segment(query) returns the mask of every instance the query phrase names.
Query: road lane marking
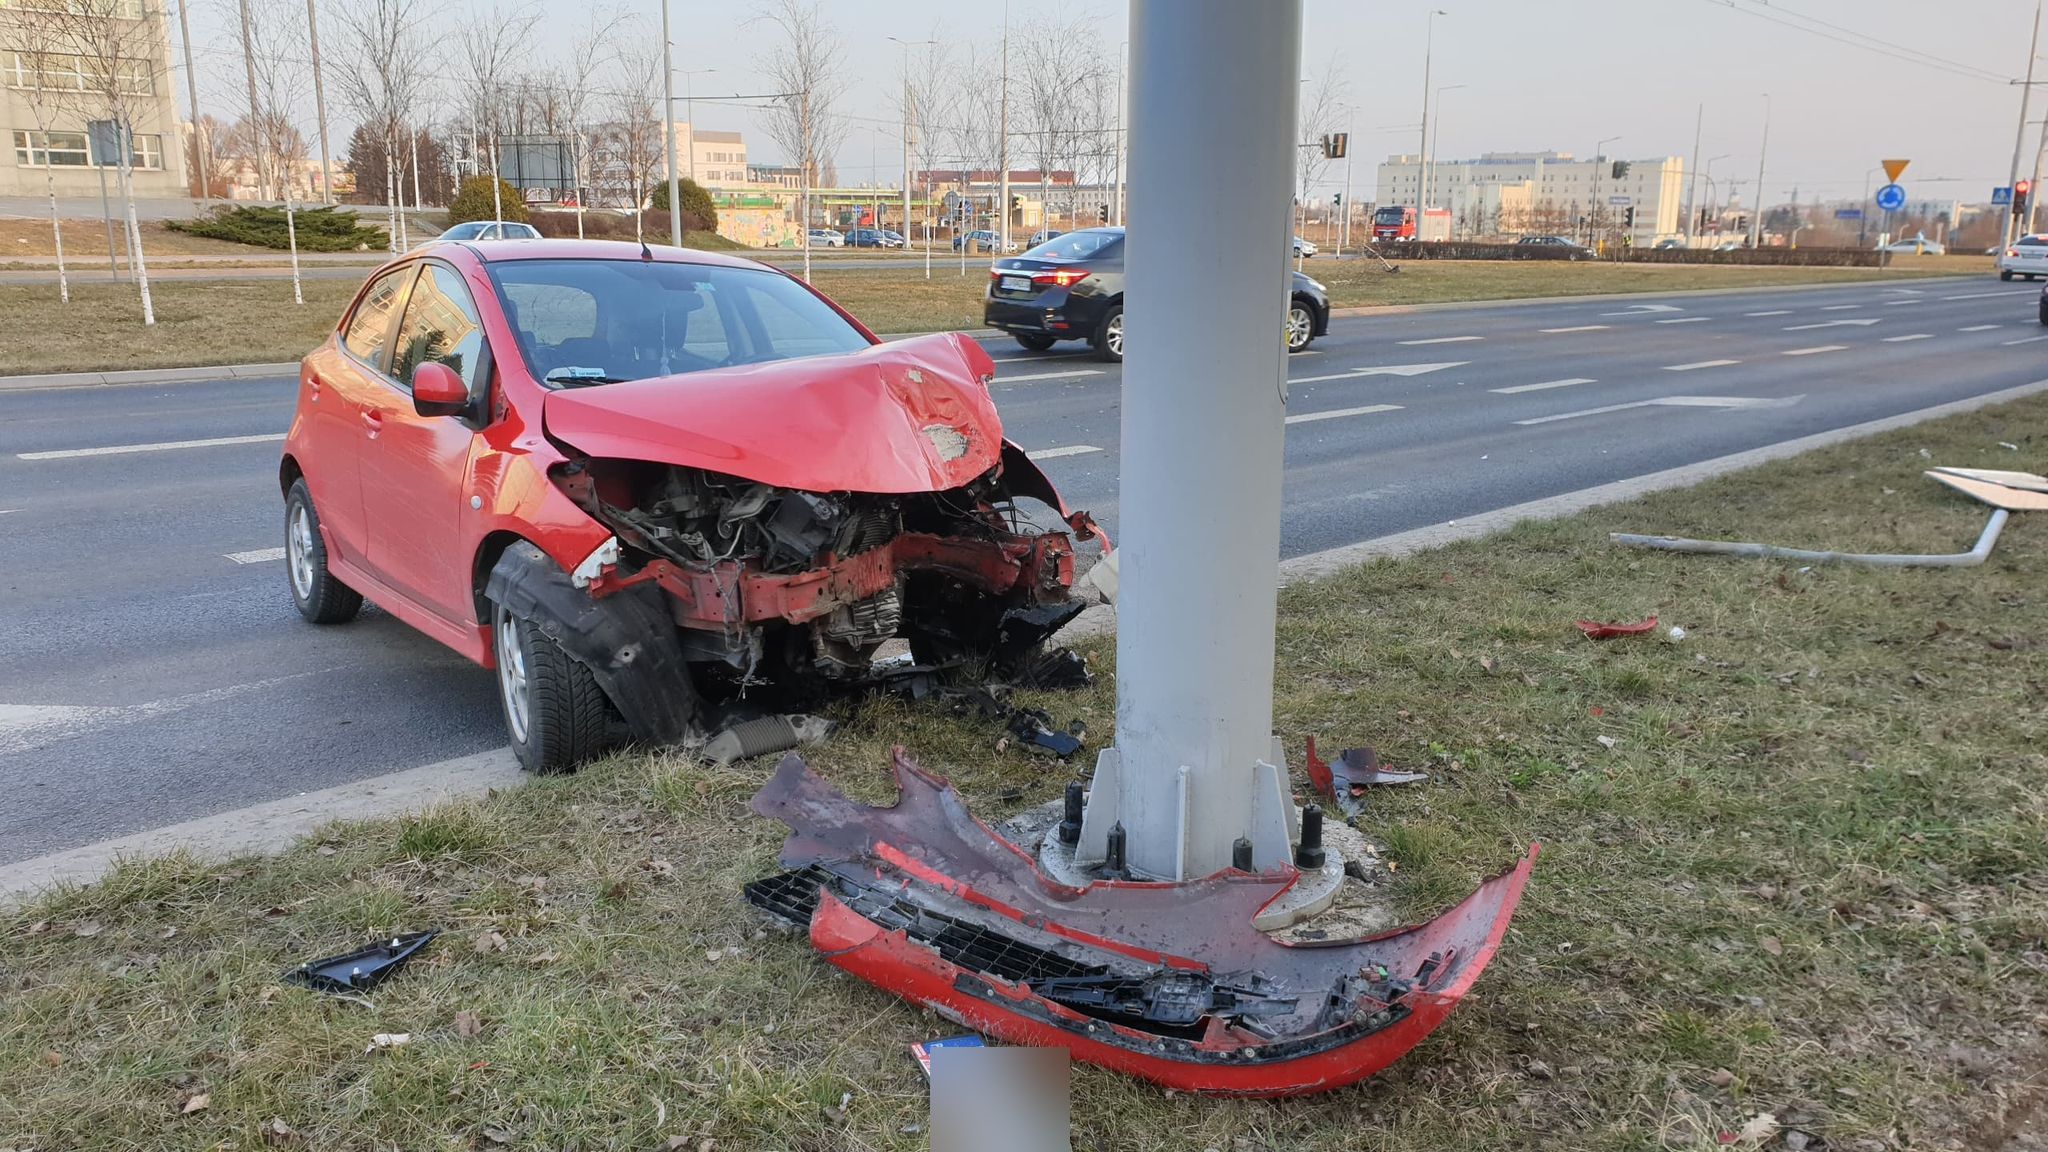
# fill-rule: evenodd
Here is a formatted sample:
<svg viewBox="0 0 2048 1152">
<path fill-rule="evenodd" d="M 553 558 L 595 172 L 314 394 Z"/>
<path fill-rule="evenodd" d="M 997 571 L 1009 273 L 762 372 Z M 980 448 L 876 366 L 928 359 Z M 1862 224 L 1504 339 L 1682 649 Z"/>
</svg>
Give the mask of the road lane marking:
<svg viewBox="0 0 2048 1152">
<path fill-rule="evenodd" d="M 1691 407 L 1725 409 L 1764 409 L 1789 407 L 1804 399 L 1802 394 L 1793 397 L 1775 398 L 1693 396 L 1673 396 L 1617 404 L 1515 421 L 1517 426 L 1528 426 L 1634 409 L 1657 406 Z"/>
<path fill-rule="evenodd" d="M 1891 306 L 1914 305 L 1924 302 L 1918 299 L 1903 299 L 1886 302 L 1884 306 Z"/>
<path fill-rule="evenodd" d="M 239 565 L 247 565 L 282 560 L 285 556 L 285 547 L 276 547 L 224 554 L 225 558 Z"/>
<path fill-rule="evenodd" d="M 1092 376 L 1104 374 L 1104 370 L 1100 369 L 1085 368 L 1081 369 L 1052 371 L 1012 376 L 997 376 L 995 384 L 1002 384 L 1060 378 Z"/>
<path fill-rule="evenodd" d="M 1290 378 L 1288 384 L 1321 382 L 1380 375 L 1411 377 L 1450 368 L 1465 366 L 1471 362 L 1443 362 L 1422 364 L 1371 366 L 1352 369 L 1341 372 L 1308 377 Z"/>
<path fill-rule="evenodd" d="M 1035 461 L 1083 455 L 1103 451 L 1099 447 L 1088 445 L 1074 445 L 1026 452 L 1028 459 Z"/>
<path fill-rule="evenodd" d="M 248 444 L 281 441 L 285 439 L 285 433 L 268 434 L 89 448 L 17 453 L 17 459 L 31 461 L 164 451 L 192 448 Z"/>
<path fill-rule="evenodd" d="M 1841 305 L 1823 306 L 1818 310 L 1825 311 L 1855 310 L 1865 306 L 1861 304 L 1839 304 Z"/>
<path fill-rule="evenodd" d="M 1712 318 L 1701 316 L 1662 319 L 1653 322 L 1659 324 L 1674 324 L 1700 322 L 1705 322 Z"/>
<path fill-rule="evenodd" d="M 1786 326 L 1783 331 L 1802 331 L 1846 326 L 1869 327 L 1881 322 L 1875 318 L 1833 320 L 1800 325 Z"/>
<path fill-rule="evenodd" d="M 1402 345 L 1427 345 L 1451 343 L 1479 341 L 1485 337 L 1468 335 L 1466 336 L 1458 336 L 1396 341 Z"/>
<path fill-rule="evenodd" d="M 1826 345 L 1799 349 L 1787 350 L 1781 353 L 1787 356 L 1802 356 L 1846 350 L 1848 346 L 1840 345 Z"/>
<path fill-rule="evenodd" d="M 1602 330 L 1609 330 L 1612 326 L 1602 325 L 1583 325 L 1578 326 L 1554 328 L 1539 330 L 1545 334 L 1556 334 Z"/>
<path fill-rule="evenodd" d="M 1050 351 L 1026 355 L 992 358 L 992 362 L 997 364 L 1018 363 L 1038 363 L 1061 358 L 1075 358 L 1094 355 L 1093 350 L 1075 350 L 1077 351 L 1056 352 Z"/>
<path fill-rule="evenodd" d="M 1400 405 L 1379 404 L 1342 409 L 1321 411 L 1287 416 L 1284 424 L 1292 425 L 1367 414 L 1402 410 Z"/>
<path fill-rule="evenodd" d="M 1631 306 L 1629 310 L 1610 313 L 1599 314 L 1603 317 L 1624 317 L 1683 311 L 1682 307 L 1664 304 L 1639 304 Z"/>
<path fill-rule="evenodd" d="M 1664 366 L 1663 370 L 1679 372 L 1739 364 L 1739 360 L 1726 359 L 1713 360 L 1668 366 Z"/>
<path fill-rule="evenodd" d="M 1564 387 L 1596 382 L 1593 378 L 1572 378 L 1493 389 L 1488 391 L 1498 394 L 1516 394 Z"/>
<path fill-rule="evenodd" d="M 1884 338 L 1882 342 L 1906 342 L 1933 338 L 1932 334 L 1920 333 Z"/>
<path fill-rule="evenodd" d="M 2002 346 L 2011 346 L 2027 344 L 2041 341 L 2048 340 L 2048 335 L 2039 335 L 2015 340 L 2002 342 Z"/>
<path fill-rule="evenodd" d="M 1963 300 L 2019 296 L 2024 294 L 2029 295 L 2033 294 L 2032 290 L 2021 292 L 2007 290 L 2002 291 L 1943 296 L 1942 300 Z"/>
<path fill-rule="evenodd" d="M 1991 330 L 2004 326 L 2000 324 L 1981 324 L 1958 328 L 1958 332 L 1975 332 Z"/>
<path fill-rule="evenodd" d="M 1758 311 L 1745 313 L 1745 317 L 1767 317 L 1787 315 L 1793 314 L 1793 310 L 1770 310 L 1766 311 Z"/>
<path fill-rule="evenodd" d="M 0 515 L 5 515 L 14 513 L 20 511 L 20 509 L 0 509 Z"/>
</svg>

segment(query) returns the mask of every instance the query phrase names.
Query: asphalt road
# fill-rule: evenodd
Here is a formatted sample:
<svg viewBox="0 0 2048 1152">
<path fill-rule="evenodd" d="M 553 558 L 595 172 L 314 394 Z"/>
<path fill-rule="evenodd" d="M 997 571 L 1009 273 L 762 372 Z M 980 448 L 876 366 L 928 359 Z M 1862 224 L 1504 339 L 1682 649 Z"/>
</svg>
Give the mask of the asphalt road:
<svg viewBox="0 0 2048 1152">
<path fill-rule="evenodd" d="M 0 393 L 0 781 L 0 863 L 495 747 L 504 740 L 489 676 L 373 609 L 348 628 L 313 629 L 291 610 L 282 565 L 276 458 L 293 399 L 292 380 L 278 379 Z M 1342 319 L 1308 354 L 1292 357 L 1282 549 L 1292 556 L 2048 378 L 2048 330 L 2035 323 L 2035 288 L 1984 280 L 1485 307 Z M 1040 355 L 991 339 L 1000 370 L 995 390 L 1010 437 L 1034 452 L 1070 499 L 1116 529 L 1120 371 L 1067 346 Z"/>
</svg>

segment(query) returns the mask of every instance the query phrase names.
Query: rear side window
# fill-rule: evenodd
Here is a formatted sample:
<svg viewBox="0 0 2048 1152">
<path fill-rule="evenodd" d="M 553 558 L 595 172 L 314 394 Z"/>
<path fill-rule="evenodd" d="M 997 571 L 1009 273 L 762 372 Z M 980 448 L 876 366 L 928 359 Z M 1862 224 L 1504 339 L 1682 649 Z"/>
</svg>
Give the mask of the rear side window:
<svg viewBox="0 0 2048 1152">
<path fill-rule="evenodd" d="M 374 281 L 357 306 L 348 323 L 342 340 L 349 351 L 365 362 L 380 369 L 384 368 L 384 354 L 391 330 L 391 320 L 403 288 L 416 269 L 410 266 L 386 273 Z"/>
<path fill-rule="evenodd" d="M 2024 236 L 2017 241 L 2017 246 L 2030 247 L 2048 246 L 2048 237 L 2040 236 Z"/>
<path fill-rule="evenodd" d="M 471 394 L 475 396 L 484 335 L 475 308 L 459 275 L 445 266 L 429 264 L 411 292 L 398 338 L 392 375 L 409 388 L 415 368 L 428 360 L 444 363 L 463 379 Z"/>
</svg>

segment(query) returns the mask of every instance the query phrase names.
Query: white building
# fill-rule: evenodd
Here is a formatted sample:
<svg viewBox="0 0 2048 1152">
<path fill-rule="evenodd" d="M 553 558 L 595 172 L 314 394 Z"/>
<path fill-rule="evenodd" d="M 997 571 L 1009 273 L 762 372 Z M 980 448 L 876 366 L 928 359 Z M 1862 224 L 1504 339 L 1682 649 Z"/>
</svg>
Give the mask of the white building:
<svg viewBox="0 0 2048 1152">
<path fill-rule="evenodd" d="M 1584 231 L 1616 236 L 1623 232 L 1629 209 L 1634 208 L 1634 228 L 1625 230 L 1639 246 L 1682 233 L 1685 184 L 1683 160 L 1677 156 L 1617 161 L 1609 156 L 1583 161 L 1561 152 L 1487 153 L 1474 160 L 1432 159 L 1429 169 L 1429 207 L 1450 208 L 1458 238 Z M 1421 205 L 1422 166 L 1417 155 L 1392 155 L 1378 167 L 1378 205 Z M 1618 164 L 1627 166 L 1621 176 L 1614 173 Z"/>
<path fill-rule="evenodd" d="M 706 189 L 736 189 L 750 186 L 746 146 L 740 132 L 698 129 L 689 121 L 678 121 L 671 124 L 680 176 L 691 178 Z"/>
<path fill-rule="evenodd" d="M 42 195 L 52 175 L 59 196 L 97 196 L 102 172 L 95 166 L 89 124 L 119 116 L 127 121 L 135 194 L 144 197 L 173 197 L 187 194 L 165 10 L 160 0 L 120 0 L 102 5 L 104 29 L 93 33 L 90 43 L 80 42 L 77 25 L 83 16 L 54 14 L 46 6 L 14 5 L 0 0 L 0 129 L 4 129 L 9 147 L 0 154 L 0 195 Z"/>
</svg>

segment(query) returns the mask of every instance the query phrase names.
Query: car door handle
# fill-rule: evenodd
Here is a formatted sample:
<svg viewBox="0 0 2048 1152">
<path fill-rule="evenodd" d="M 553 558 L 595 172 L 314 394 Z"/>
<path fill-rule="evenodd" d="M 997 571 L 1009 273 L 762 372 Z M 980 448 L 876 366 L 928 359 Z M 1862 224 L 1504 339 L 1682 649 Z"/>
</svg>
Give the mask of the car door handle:
<svg viewBox="0 0 2048 1152">
<path fill-rule="evenodd" d="M 367 409 L 360 412 L 359 417 L 373 439 L 381 429 L 383 419 L 380 412 Z"/>
</svg>

